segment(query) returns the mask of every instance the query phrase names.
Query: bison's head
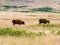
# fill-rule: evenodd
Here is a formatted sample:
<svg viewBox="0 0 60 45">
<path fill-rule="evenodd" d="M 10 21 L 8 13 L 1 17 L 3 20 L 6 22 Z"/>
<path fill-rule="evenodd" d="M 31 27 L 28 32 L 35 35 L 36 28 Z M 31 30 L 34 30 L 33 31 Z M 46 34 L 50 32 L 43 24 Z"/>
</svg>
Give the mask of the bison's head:
<svg viewBox="0 0 60 45">
<path fill-rule="evenodd" d="M 22 22 L 23 25 L 25 25 L 25 22 Z"/>
<path fill-rule="evenodd" d="M 49 19 L 48 21 L 47 19 L 47 23 L 50 23 Z"/>
</svg>

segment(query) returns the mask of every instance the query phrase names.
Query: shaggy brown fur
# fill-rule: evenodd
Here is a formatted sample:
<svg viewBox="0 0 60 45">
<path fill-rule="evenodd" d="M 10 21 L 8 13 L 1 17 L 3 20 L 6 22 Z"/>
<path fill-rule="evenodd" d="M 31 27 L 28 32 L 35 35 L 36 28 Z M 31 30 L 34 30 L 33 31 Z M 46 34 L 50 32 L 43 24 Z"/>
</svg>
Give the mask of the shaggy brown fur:
<svg viewBox="0 0 60 45">
<path fill-rule="evenodd" d="M 45 19 L 39 19 L 39 24 L 43 24 L 41 23 L 45 24 L 50 23 L 50 21 Z"/>
<path fill-rule="evenodd" d="M 25 24 L 25 22 L 21 20 L 17 19 L 16 20 L 12 20 L 13 25 L 17 24 L 22 25 L 20 24 Z"/>
</svg>

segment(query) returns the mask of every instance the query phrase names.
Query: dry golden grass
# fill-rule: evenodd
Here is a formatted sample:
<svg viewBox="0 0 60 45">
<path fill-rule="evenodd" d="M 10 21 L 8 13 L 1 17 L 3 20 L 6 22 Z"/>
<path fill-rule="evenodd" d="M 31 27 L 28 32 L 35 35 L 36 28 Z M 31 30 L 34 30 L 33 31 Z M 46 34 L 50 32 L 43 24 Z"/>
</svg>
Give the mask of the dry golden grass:
<svg viewBox="0 0 60 45">
<path fill-rule="evenodd" d="M 41 27 L 40 26 L 36 26 L 36 27 L 34 26 L 34 27 L 30 27 L 30 25 L 34 25 L 40 23 L 38 21 L 39 18 L 46 18 L 46 19 L 49 19 L 51 21 L 51 24 L 60 24 L 60 14 L 55 14 L 55 13 L 20 13 L 20 12 L 17 12 L 17 13 L 16 12 L 0 12 L 0 28 L 5 28 L 8 27 L 8 28 L 10 27 L 10 28 L 16 28 L 16 29 L 26 29 L 26 30 L 32 30 L 32 31 L 40 31 L 40 30 L 43 30 L 44 31 L 44 30 L 60 30 L 60 27 L 51 27 L 51 28 L 46 28 L 46 27 L 43 27 L 41 26 Z M 54 34 L 48 34 L 46 36 L 36 36 L 36 37 L 11 37 L 11 36 L 6 36 L 5 38 L 4 36 L 0 36 L 0 45 L 60 45 L 60 36 L 59 35 L 54 35 Z M 12 22 L 11 23 L 12 19 L 21 19 L 21 20 L 24 20 L 26 24 L 26 25 L 16 25 L 14 26 L 12 25 Z M 34 15 L 34 16 L 29 16 L 29 15 Z M 36 15 L 36 16 L 35 16 Z"/>
<path fill-rule="evenodd" d="M 30 37 L 13 37 L 9 36 L 3 37 L 5 36 L 0 36 L 0 45 L 60 45 L 60 36 L 59 35 L 47 34 L 49 35 L 42 36 Z"/>
<path fill-rule="evenodd" d="M 37 21 L 41 18 L 44 18 L 49 19 L 51 24 L 60 24 L 60 14 L 52 13 L 26 13 L 14 12 L 0 12 L 0 27 L 3 28 L 9 27 L 12 28 L 22 29 L 26 29 L 29 30 L 27 29 L 34 30 L 41 30 L 39 29 L 44 30 L 49 30 L 49 29 L 41 27 L 33 27 L 33 28 L 29 26 L 32 25 L 39 24 L 39 21 Z M 25 25 L 17 25 L 17 23 L 14 27 L 12 24 L 12 19 L 20 19 L 24 21 L 25 23 Z M 55 27 L 57 28 L 53 27 L 52 29 L 56 29 L 57 30 L 58 29 L 59 31 L 60 27 Z M 31 28 L 28 28 L 29 27 Z"/>
</svg>

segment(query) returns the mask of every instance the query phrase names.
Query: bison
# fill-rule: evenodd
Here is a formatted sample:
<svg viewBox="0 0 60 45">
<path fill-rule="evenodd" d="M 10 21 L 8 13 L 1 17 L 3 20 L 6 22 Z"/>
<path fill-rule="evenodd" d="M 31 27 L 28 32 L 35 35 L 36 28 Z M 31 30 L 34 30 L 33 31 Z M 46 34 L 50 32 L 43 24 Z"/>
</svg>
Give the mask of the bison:
<svg viewBox="0 0 60 45">
<path fill-rule="evenodd" d="M 16 20 L 12 20 L 13 25 L 17 24 L 21 25 L 21 24 L 25 25 L 25 22 L 21 20 L 17 19 Z"/>
<path fill-rule="evenodd" d="M 50 23 L 50 21 L 46 19 L 39 19 L 39 24 L 45 24 Z"/>
</svg>

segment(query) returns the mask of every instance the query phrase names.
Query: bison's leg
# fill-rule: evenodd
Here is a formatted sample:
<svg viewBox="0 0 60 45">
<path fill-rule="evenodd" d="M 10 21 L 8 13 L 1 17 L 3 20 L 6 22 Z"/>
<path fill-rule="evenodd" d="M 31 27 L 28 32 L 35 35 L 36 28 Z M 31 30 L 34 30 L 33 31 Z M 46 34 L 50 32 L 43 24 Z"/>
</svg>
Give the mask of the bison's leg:
<svg viewBox="0 0 60 45">
<path fill-rule="evenodd" d="M 12 24 L 15 25 L 15 23 Z"/>
<path fill-rule="evenodd" d="M 39 24 L 41 24 L 40 21 Z"/>
<path fill-rule="evenodd" d="M 42 24 L 41 20 L 40 22 L 39 20 L 39 24 Z"/>
<path fill-rule="evenodd" d="M 39 24 L 42 24 L 40 21 Z"/>
</svg>

